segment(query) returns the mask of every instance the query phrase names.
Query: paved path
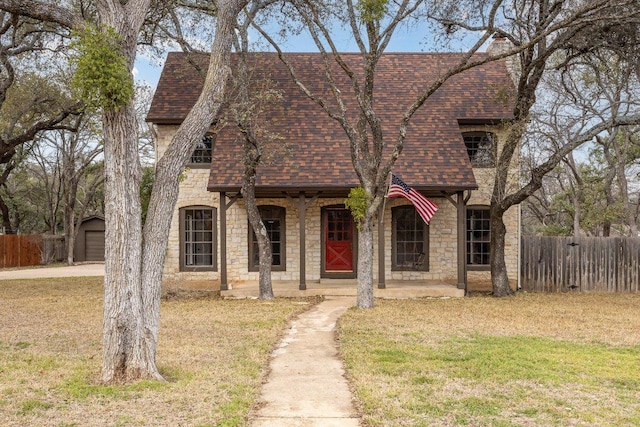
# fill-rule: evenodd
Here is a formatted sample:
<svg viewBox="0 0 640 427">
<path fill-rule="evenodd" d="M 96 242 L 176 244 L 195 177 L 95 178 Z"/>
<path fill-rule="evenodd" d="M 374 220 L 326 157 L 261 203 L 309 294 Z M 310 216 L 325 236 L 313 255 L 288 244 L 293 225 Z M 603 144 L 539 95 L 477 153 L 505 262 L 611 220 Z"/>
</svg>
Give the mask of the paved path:
<svg viewBox="0 0 640 427">
<path fill-rule="evenodd" d="M 352 396 L 345 377 L 342 361 L 338 357 L 338 350 L 334 335 L 336 321 L 348 308 L 355 305 L 355 297 L 327 297 L 323 302 L 298 317 L 292 324 L 276 350 L 272 353 L 271 370 L 266 382 L 263 386 L 261 398 L 262 406 L 253 413 L 252 427 L 358 427 L 360 419 L 352 403 Z"/>
<path fill-rule="evenodd" d="M 0 271 L 0 280 L 19 279 L 49 278 L 62 277 L 102 276 L 104 276 L 105 265 L 101 263 L 96 264 L 81 264 L 73 266 L 53 267 L 42 267 L 11 270 L 4 270 Z"/>
</svg>

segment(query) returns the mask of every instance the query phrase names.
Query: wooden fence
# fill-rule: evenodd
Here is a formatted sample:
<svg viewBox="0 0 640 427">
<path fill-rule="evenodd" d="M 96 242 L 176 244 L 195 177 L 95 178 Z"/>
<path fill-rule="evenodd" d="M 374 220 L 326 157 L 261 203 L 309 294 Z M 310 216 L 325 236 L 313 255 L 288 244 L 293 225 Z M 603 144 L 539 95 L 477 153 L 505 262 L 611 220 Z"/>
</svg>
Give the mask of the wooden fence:
<svg viewBox="0 0 640 427">
<path fill-rule="evenodd" d="M 54 235 L 0 235 L 0 268 L 21 267 L 60 262 L 66 261 L 66 246 L 64 240 L 64 236 Z"/>
<path fill-rule="evenodd" d="M 42 236 L 38 235 L 0 235 L 0 268 L 31 266 L 41 264 L 42 258 L 41 254 L 42 242 Z"/>
<path fill-rule="evenodd" d="M 570 291 L 615 292 L 638 292 L 640 288 L 640 238 L 607 238 L 589 237 L 581 238 L 559 237 L 526 237 L 522 239 L 521 264 L 521 285 L 523 290 L 531 292 L 563 292 Z"/>
</svg>

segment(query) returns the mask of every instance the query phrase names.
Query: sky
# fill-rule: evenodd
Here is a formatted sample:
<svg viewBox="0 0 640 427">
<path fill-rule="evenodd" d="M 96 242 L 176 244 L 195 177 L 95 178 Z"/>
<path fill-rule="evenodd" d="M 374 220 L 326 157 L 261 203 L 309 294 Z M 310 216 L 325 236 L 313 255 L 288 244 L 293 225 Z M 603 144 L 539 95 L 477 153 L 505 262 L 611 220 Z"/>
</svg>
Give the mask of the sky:
<svg viewBox="0 0 640 427">
<path fill-rule="evenodd" d="M 427 45 L 429 44 L 429 30 L 426 26 L 420 27 L 416 26 L 397 28 L 385 52 L 417 52 L 428 51 Z M 135 63 L 134 76 L 136 80 L 145 82 L 153 88 L 156 88 L 162 67 L 155 58 L 152 60 L 140 55 Z M 303 34 L 299 36 L 289 38 L 281 47 L 284 51 L 291 52 L 316 52 L 317 48 L 310 36 Z M 347 32 L 341 31 L 333 36 L 339 50 L 343 52 L 353 52 L 358 50 L 354 40 L 353 35 Z M 459 50 L 465 50 L 470 48 L 473 43 L 470 41 L 458 41 L 455 46 Z"/>
</svg>

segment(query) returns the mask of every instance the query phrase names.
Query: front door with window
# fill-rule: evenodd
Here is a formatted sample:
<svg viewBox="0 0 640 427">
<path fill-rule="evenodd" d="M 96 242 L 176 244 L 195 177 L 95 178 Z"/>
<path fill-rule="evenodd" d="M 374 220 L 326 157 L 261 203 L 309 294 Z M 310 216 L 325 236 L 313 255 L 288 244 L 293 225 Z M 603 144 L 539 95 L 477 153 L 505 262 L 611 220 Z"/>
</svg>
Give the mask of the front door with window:
<svg viewBox="0 0 640 427">
<path fill-rule="evenodd" d="M 324 209 L 323 216 L 324 244 L 324 270 L 326 273 L 339 272 L 354 272 L 354 260 L 353 245 L 354 237 L 352 216 L 349 210 L 344 208 L 331 207 Z"/>
</svg>

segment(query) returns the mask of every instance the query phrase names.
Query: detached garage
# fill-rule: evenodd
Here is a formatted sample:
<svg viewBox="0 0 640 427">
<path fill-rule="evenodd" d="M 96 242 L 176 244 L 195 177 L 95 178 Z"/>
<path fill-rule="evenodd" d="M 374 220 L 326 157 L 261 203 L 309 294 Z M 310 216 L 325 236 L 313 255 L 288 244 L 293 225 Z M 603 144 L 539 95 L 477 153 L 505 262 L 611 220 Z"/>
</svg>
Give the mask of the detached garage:
<svg viewBox="0 0 640 427">
<path fill-rule="evenodd" d="M 75 244 L 74 253 L 74 262 L 93 261 L 104 261 L 105 243 L 105 221 L 103 216 L 92 216 L 82 220 Z"/>
</svg>

